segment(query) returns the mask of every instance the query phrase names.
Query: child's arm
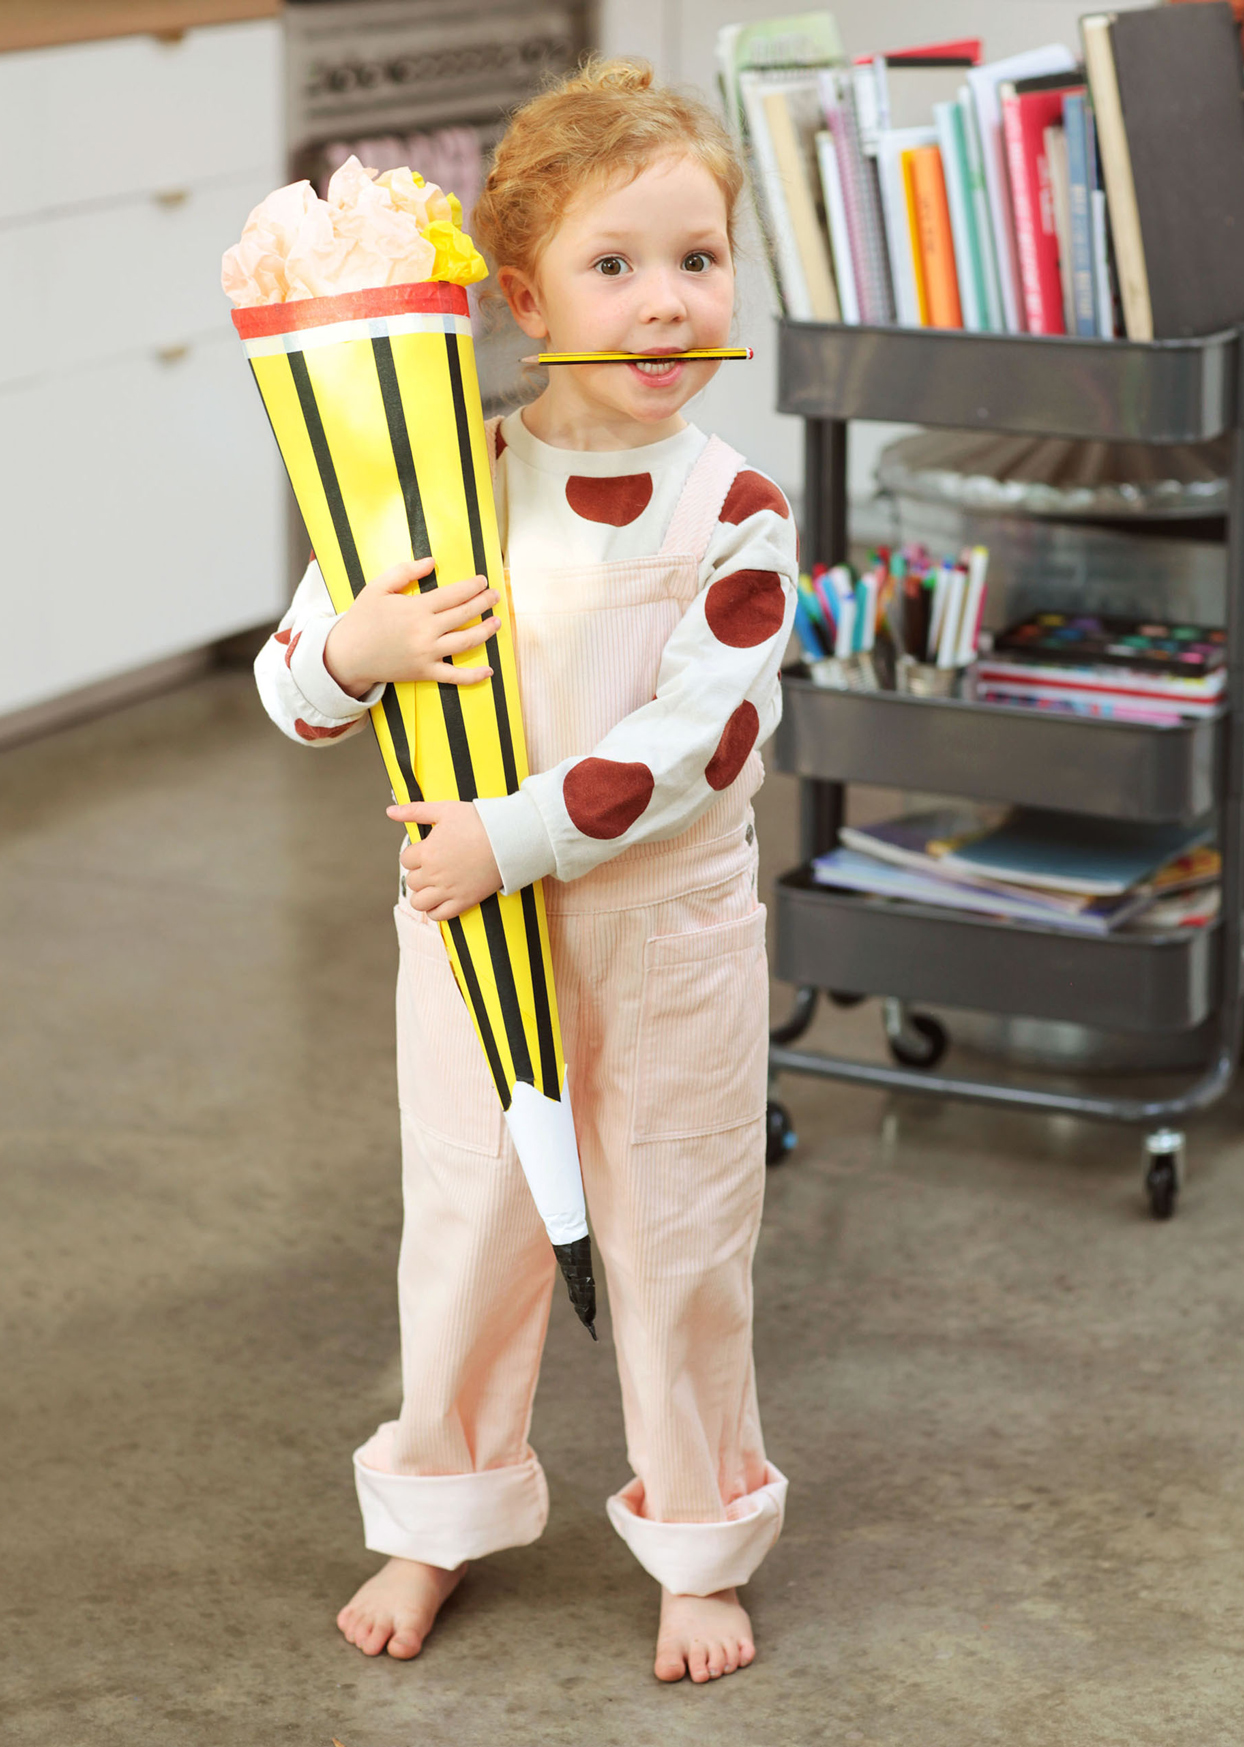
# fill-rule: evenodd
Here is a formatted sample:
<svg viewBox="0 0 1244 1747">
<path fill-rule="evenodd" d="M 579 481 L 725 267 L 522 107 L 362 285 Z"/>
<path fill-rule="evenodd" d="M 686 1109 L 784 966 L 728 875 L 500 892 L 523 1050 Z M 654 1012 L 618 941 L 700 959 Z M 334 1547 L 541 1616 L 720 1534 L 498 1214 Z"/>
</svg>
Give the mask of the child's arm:
<svg viewBox="0 0 1244 1747">
<path fill-rule="evenodd" d="M 508 893 L 552 873 L 562 880 L 575 879 L 638 842 L 670 839 L 689 827 L 739 775 L 753 747 L 764 742 L 776 726 L 782 708 L 778 673 L 793 621 L 797 576 L 796 533 L 784 497 L 768 482 L 753 474 L 755 507 L 739 521 L 720 521 L 700 571 L 701 590 L 664 647 L 654 700 L 621 720 L 588 754 L 527 778 L 516 795 L 475 801 Z"/>
<path fill-rule="evenodd" d="M 489 677 L 487 666 L 453 667 L 450 657 L 480 646 L 498 626 L 491 617 L 468 629 L 462 628 L 488 611 L 497 597 L 482 578 L 473 578 L 423 594 L 408 595 L 401 592 L 432 570 L 432 560 L 396 565 L 366 586 L 346 613 L 336 615 L 317 563 L 313 558 L 278 629 L 264 646 L 255 662 L 256 682 L 267 713 L 288 737 L 313 746 L 344 738 L 359 727 L 389 681 L 420 680 L 467 684 Z"/>
</svg>

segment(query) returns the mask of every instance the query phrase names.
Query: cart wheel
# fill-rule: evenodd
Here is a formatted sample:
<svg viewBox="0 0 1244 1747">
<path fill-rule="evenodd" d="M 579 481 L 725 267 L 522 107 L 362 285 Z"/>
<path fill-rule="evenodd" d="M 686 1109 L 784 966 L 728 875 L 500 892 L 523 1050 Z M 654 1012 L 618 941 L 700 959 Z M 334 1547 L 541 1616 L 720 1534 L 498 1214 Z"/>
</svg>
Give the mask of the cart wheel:
<svg viewBox="0 0 1244 1747">
<path fill-rule="evenodd" d="M 1163 1129 L 1146 1136 L 1144 1186 L 1152 1216 L 1156 1219 L 1165 1220 L 1173 1216 L 1182 1182 L 1184 1162 L 1184 1137 L 1177 1130 Z"/>
<path fill-rule="evenodd" d="M 932 1069 L 941 1061 L 950 1042 L 944 1026 L 929 1015 L 916 1013 L 905 1015 L 905 1022 L 901 1034 L 887 1036 L 888 1047 L 894 1059 L 903 1066 L 919 1069 Z"/>
<path fill-rule="evenodd" d="M 832 1004 L 837 1007 L 847 1009 L 855 1007 L 863 1003 L 868 998 L 862 994 L 839 991 L 828 991 L 828 997 Z"/>
<path fill-rule="evenodd" d="M 775 1100 L 767 1102 L 766 1115 L 766 1148 L 765 1157 L 767 1166 L 774 1166 L 781 1163 L 798 1142 L 789 1112 L 783 1104 Z"/>
</svg>

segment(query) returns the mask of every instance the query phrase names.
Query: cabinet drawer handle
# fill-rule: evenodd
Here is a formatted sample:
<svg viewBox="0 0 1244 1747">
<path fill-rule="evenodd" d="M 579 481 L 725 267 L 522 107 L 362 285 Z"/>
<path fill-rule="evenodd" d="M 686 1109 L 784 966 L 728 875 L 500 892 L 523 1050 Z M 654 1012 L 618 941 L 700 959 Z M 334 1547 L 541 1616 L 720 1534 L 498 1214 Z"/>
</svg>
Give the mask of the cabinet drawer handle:
<svg viewBox="0 0 1244 1747">
<path fill-rule="evenodd" d="M 185 359 L 189 354 L 191 349 L 189 343 L 182 343 L 164 346 L 156 349 L 155 355 L 159 363 L 165 366 L 171 366 Z"/>
<path fill-rule="evenodd" d="M 186 203 L 190 197 L 190 190 L 182 188 L 154 192 L 152 198 L 154 203 L 163 208 L 172 209 L 179 207 Z"/>
</svg>

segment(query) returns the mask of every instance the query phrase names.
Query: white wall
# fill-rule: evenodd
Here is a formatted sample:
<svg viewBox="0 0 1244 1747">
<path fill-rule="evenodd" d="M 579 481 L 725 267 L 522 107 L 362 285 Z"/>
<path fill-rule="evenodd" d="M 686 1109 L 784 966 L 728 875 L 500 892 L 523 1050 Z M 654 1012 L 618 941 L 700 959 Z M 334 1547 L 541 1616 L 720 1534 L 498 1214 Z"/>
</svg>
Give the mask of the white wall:
<svg viewBox="0 0 1244 1747">
<path fill-rule="evenodd" d="M 981 36 L 988 59 L 998 59 L 1043 43 L 1059 41 L 1078 53 L 1078 18 L 1090 8 L 1088 0 L 839 0 L 832 5 L 848 56 L 964 36 Z M 801 422 L 772 411 L 776 395 L 776 354 L 771 296 L 758 244 L 749 225 L 739 268 L 736 327 L 740 342 L 753 344 L 758 355 L 752 364 L 724 367 L 691 416 L 720 435 L 795 494 L 801 485 Z M 662 77 L 715 93 L 714 45 L 717 28 L 726 23 L 788 15 L 802 9 L 807 0 L 600 0 L 601 47 L 608 53 L 640 55 L 652 61 Z M 851 432 L 851 488 L 854 496 L 868 495 L 876 452 L 904 426 L 856 425 Z M 1151 4 L 1153 0 L 1111 0 L 1116 9 Z"/>
</svg>

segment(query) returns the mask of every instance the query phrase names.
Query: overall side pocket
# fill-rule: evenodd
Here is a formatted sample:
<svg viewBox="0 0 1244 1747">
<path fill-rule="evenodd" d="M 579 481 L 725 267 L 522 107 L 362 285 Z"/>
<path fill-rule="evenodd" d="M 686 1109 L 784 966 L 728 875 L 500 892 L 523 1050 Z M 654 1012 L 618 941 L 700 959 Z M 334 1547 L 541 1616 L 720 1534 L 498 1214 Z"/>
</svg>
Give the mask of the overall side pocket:
<svg viewBox="0 0 1244 1747">
<path fill-rule="evenodd" d="M 650 939 L 645 946 L 632 1127 L 635 1142 L 677 1139 L 722 1131 L 751 1122 L 764 1114 L 767 1082 L 768 1012 L 768 975 L 765 948 L 765 907 L 760 905 L 746 917 L 702 929 Z"/>
<path fill-rule="evenodd" d="M 503 1119 L 500 1103 L 468 1010 L 453 973 L 439 927 L 398 905 L 394 908 L 400 952 L 397 998 L 397 1066 L 400 1109 L 420 1126 L 462 1148 L 492 1156 L 500 1155 Z"/>
</svg>

